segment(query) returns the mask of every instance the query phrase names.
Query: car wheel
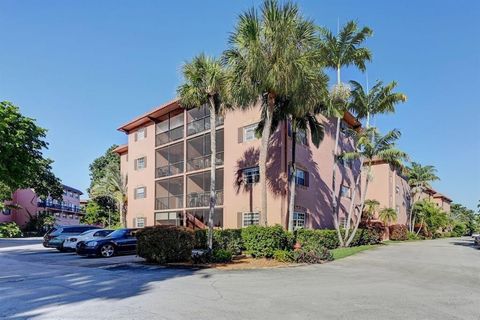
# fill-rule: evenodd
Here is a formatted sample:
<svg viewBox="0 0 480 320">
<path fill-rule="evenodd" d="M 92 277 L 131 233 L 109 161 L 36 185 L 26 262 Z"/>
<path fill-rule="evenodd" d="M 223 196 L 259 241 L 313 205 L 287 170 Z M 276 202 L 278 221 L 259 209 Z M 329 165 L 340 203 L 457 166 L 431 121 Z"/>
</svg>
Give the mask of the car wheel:
<svg viewBox="0 0 480 320">
<path fill-rule="evenodd" d="M 111 244 L 105 244 L 101 246 L 100 251 L 100 255 L 103 257 L 107 258 L 112 257 L 115 253 L 115 249 L 113 245 Z"/>
</svg>

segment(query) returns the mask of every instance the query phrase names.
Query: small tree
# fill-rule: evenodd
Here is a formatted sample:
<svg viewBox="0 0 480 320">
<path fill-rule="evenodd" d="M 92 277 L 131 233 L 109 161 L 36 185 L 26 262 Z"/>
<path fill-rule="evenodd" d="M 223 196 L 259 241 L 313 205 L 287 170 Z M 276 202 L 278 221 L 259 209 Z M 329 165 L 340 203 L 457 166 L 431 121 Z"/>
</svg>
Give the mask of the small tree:
<svg viewBox="0 0 480 320">
<path fill-rule="evenodd" d="M 374 218 L 377 212 L 380 205 L 379 201 L 372 199 L 368 199 L 366 200 L 365 201 L 365 205 L 363 214 L 367 221 L 368 222 Z"/>
<path fill-rule="evenodd" d="M 394 209 L 390 208 L 383 208 L 379 213 L 379 219 L 387 226 L 389 226 L 391 223 L 396 222 L 397 218 L 397 213 Z"/>
</svg>

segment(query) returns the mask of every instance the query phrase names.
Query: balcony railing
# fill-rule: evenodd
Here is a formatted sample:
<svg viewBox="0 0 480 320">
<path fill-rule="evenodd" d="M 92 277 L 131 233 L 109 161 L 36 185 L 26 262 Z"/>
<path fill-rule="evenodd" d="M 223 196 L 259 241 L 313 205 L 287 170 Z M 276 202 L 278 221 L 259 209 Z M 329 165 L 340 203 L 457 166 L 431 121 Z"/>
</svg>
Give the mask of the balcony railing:
<svg viewBox="0 0 480 320">
<path fill-rule="evenodd" d="M 205 131 L 210 129 L 210 116 L 196 120 L 193 121 L 187 124 L 187 136 L 188 136 Z M 224 121 L 224 117 L 218 116 L 216 120 L 216 125 L 218 126 L 223 125 Z"/>
<path fill-rule="evenodd" d="M 40 207 L 48 208 L 58 210 L 63 212 L 67 212 L 78 213 L 82 212 L 80 206 L 72 205 L 64 205 L 56 203 L 54 203 L 51 201 L 39 200 L 37 204 L 39 208 Z"/>
<path fill-rule="evenodd" d="M 191 171 L 204 169 L 210 167 L 211 165 L 211 155 L 205 155 L 207 156 L 203 156 L 194 158 L 187 160 L 187 171 Z M 216 165 L 223 165 L 224 163 L 224 153 L 222 152 L 217 152 L 216 159 Z"/>
<path fill-rule="evenodd" d="M 173 163 L 168 165 L 156 168 L 156 176 L 154 177 L 158 178 L 165 177 L 178 174 L 183 173 L 184 165 L 184 161 L 180 161 L 180 162 Z"/>
<path fill-rule="evenodd" d="M 210 192 L 203 192 L 201 193 L 193 192 L 189 194 L 187 194 L 187 207 L 191 208 L 194 207 L 209 207 L 210 197 Z M 216 205 L 223 205 L 224 195 L 223 190 L 217 190 L 216 192 L 215 190 L 216 200 Z"/>
<path fill-rule="evenodd" d="M 184 127 L 182 124 L 182 126 L 172 129 L 168 131 L 156 134 L 156 146 L 162 145 L 171 142 L 178 140 L 183 138 Z"/>
<path fill-rule="evenodd" d="M 179 208 L 183 208 L 183 195 L 169 195 L 171 196 L 164 197 L 160 197 L 156 198 L 155 205 L 155 210 L 175 209 Z"/>
</svg>

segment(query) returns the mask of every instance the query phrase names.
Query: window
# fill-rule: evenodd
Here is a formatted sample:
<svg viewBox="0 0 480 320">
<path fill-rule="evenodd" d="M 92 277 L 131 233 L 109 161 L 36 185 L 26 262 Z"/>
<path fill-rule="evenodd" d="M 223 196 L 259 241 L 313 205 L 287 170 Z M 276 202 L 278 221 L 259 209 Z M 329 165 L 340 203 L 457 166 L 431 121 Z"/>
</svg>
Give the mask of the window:
<svg viewBox="0 0 480 320">
<path fill-rule="evenodd" d="M 257 212 L 245 212 L 247 213 L 243 213 L 243 227 L 246 227 L 252 225 L 258 225 L 259 223 L 259 213 Z"/>
<path fill-rule="evenodd" d="M 343 119 L 340 124 L 340 130 L 343 134 L 347 134 L 349 129 L 349 126 Z"/>
<path fill-rule="evenodd" d="M 351 191 L 349 187 L 343 185 L 342 187 L 341 185 L 341 195 L 342 197 L 351 198 Z"/>
<path fill-rule="evenodd" d="M 145 226 L 145 218 L 143 217 L 137 217 L 135 220 L 135 227 L 138 228 L 144 228 Z"/>
<path fill-rule="evenodd" d="M 158 212 L 160 213 L 155 213 L 155 225 L 174 225 L 178 226 L 183 225 L 183 217 L 182 213 L 178 212 Z"/>
<path fill-rule="evenodd" d="M 396 192 L 397 195 L 400 191 L 400 190 L 399 186 L 396 186 L 396 190 L 395 188 Z"/>
<path fill-rule="evenodd" d="M 142 140 L 146 138 L 146 128 L 141 128 L 137 130 L 135 134 L 135 141 L 137 141 Z"/>
<path fill-rule="evenodd" d="M 307 187 L 309 186 L 309 174 L 307 171 L 297 168 L 296 167 L 295 174 L 295 181 L 297 185 L 299 185 Z M 291 169 L 290 165 L 289 167 L 289 173 L 288 173 L 290 176 Z"/>
<path fill-rule="evenodd" d="M 398 215 L 400 212 L 400 207 L 398 206 L 396 206 L 395 210 Z"/>
<path fill-rule="evenodd" d="M 293 225 L 294 229 L 301 229 L 305 227 L 306 215 L 306 213 L 302 212 L 294 212 L 293 219 Z"/>
<path fill-rule="evenodd" d="M 141 199 L 146 197 L 146 187 L 139 187 L 135 189 L 135 199 Z"/>
<path fill-rule="evenodd" d="M 339 220 L 339 227 L 342 228 L 346 228 L 346 219 L 345 217 L 341 217 Z"/>
<path fill-rule="evenodd" d="M 135 170 L 140 170 L 146 168 L 146 157 L 143 157 L 136 159 L 134 163 L 135 167 Z"/>
<path fill-rule="evenodd" d="M 305 130 L 301 129 L 297 129 L 296 136 L 296 140 L 297 144 L 306 145 L 304 146 L 308 145 L 307 133 Z M 291 123 L 289 120 L 287 127 L 287 133 L 289 137 L 292 137 L 292 128 Z"/>
<path fill-rule="evenodd" d="M 257 126 L 257 124 L 253 124 L 243 128 L 243 141 L 251 141 L 256 139 L 255 132 L 255 130 Z"/>
<path fill-rule="evenodd" d="M 247 184 L 252 184 L 258 182 L 260 177 L 259 168 L 258 166 L 254 167 L 248 168 L 243 169 L 243 174 L 244 182 Z"/>
</svg>

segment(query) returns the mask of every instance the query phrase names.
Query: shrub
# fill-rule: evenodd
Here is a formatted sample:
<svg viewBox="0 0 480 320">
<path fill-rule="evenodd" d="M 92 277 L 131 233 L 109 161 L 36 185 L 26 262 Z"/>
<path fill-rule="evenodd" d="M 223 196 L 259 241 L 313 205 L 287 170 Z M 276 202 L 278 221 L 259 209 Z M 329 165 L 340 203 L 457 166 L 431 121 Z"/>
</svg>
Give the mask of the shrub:
<svg viewBox="0 0 480 320">
<path fill-rule="evenodd" d="M 315 230 L 301 229 L 297 231 L 296 237 L 297 241 L 301 244 L 303 249 L 308 250 L 314 249 L 320 246 L 325 247 L 329 249 L 334 249 L 339 246 L 339 242 L 336 230 Z"/>
<path fill-rule="evenodd" d="M 382 240 L 384 229 L 383 224 L 373 224 L 371 225 L 365 226 L 361 229 L 358 229 L 351 244 L 351 246 L 371 245 L 380 243 Z"/>
<path fill-rule="evenodd" d="M 293 252 L 288 250 L 275 250 L 273 257 L 276 260 L 280 262 L 290 262 L 294 261 L 294 259 Z"/>
<path fill-rule="evenodd" d="M 467 230 L 466 225 L 462 223 L 456 223 L 452 230 L 452 236 L 457 237 L 459 237 L 465 235 Z"/>
<path fill-rule="evenodd" d="M 408 239 L 408 231 L 406 226 L 402 224 L 397 224 L 389 227 L 390 235 L 390 240 L 397 241 L 404 241 Z"/>
<path fill-rule="evenodd" d="M 153 227 L 148 227 L 138 231 L 136 235 L 138 239 L 137 248 L 137 252 L 140 257 L 144 258 L 149 262 L 153 262 L 161 264 L 173 262 L 182 262 L 190 260 L 195 240 L 195 236 L 193 231 L 184 227 L 166 226 L 157 226 Z"/>
<path fill-rule="evenodd" d="M 22 233 L 18 225 L 14 222 L 9 222 L 7 223 L 0 223 L 0 238 L 7 238 L 18 237 L 22 236 Z"/>
<path fill-rule="evenodd" d="M 232 254 L 236 255 L 240 254 L 243 249 L 243 244 L 242 233 L 241 229 L 225 229 L 223 230 L 214 230 L 213 235 L 213 250 L 218 249 L 229 250 Z M 195 238 L 194 247 L 196 249 L 208 249 L 207 229 L 198 229 L 194 231 Z"/>
<path fill-rule="evenodd" d="M 331 253 L 327 248 L 323 247 L 317 250 L 313 250 L 309 251 L 304 249 L 295 250 L 293 253 L 293 258 L 296 263 L 301 263 L 316 264 L 321 263 L 325 261 L 329 261 L 333 260 L 333 257 Z"/>
<path fill-rule="evenodd" d="M 287 234 L 280 225 L 270 226 L 266 227 L 253 225 L 242 229 L 242 236 L 246 250 L 254 257 L 264 257 L 269 258 L 273 257 L 275 250 L 284 249 L 287 245 L 288 241 Z"/>
<path fill-rule="evenodd" d="M 231 262 L 232 260 L 232 252 L 228 250 L 222 249 L 217 249 L 219 250 L 214 250 L 212 256 L 212 262 L 223 263 Z"/>
<path fill-rule="evenodd" d="M 412 232 L 408 231 L 407 235 L 407 239 L 410 240 L 419 240 L 421 239 L 420 236 L 419 236 L 414 232 Z"/>
</svg>

